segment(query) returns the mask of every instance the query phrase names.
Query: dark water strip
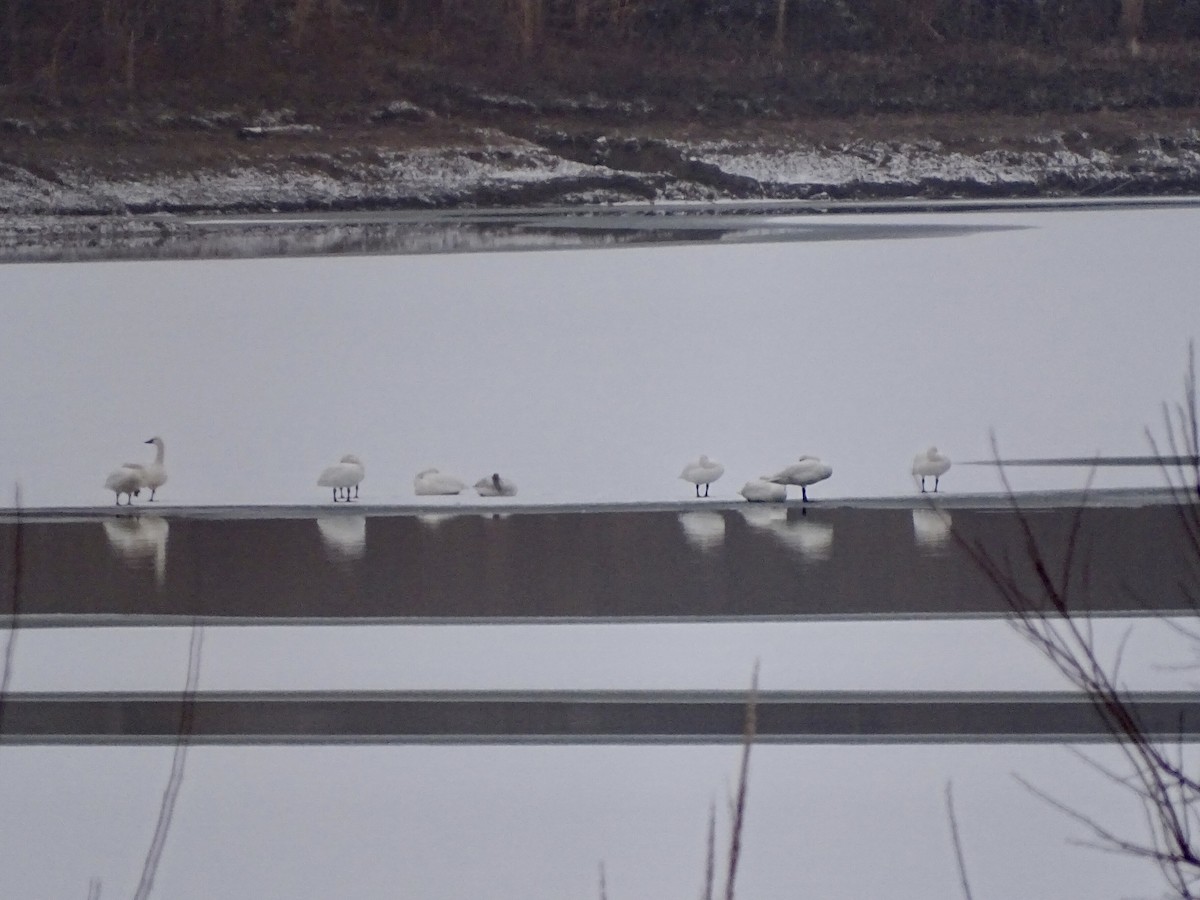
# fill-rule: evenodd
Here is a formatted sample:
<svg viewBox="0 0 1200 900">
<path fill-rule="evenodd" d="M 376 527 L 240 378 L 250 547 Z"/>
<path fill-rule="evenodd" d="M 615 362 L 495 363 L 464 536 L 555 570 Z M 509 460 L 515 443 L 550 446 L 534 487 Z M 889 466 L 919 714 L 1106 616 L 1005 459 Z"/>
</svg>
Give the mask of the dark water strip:
<svg viewBox="0 0 1200 900">
<path fill-rule="evenodd" d="M 341 510 L 306 515 L 215 518 L 180 515 L 111 516 L 77 520 L 31 519 L 20 525 L 22 545 L 20 625 L 177 624 L 189 621 L 266 624 L 595 621 L 770 620 L 1003 616 L 1009 612 L 1001 595 L 955 543 L 955 536 L 1011 563 L 1016 580 L 1036 595 L 1038 580 L 1021 523 L 1009 508 L 948 506 L 940 514 L 926 507 L 788 506 L 694 504 L 685 509 L 561 511 L 496 515 L 446 511 L 437 516 Z M 1194 613 L 1187 591 L 1195 554 L 1171 504 L 1087 507 L 1079 518 L 1082 554 L 1077 554 L 1072 608 L 1100 615 Z M 1050 571 L 1061 571 L 1075 510 L 1046 507 L 1026 512 Z M 0 547 L 14 546 L 17 524 L 0 522 Z M 10 573 L 0 570 L 0 584 L 11 583 Z"/>
<path fill-rule="evenodd" d="M 728 743 L 742 740 L 746 695 L 735 692 L 389 693 L 289 693 L 204 694 L 185 704 L 177 694 L 104 694 L 11 695 L 0 744 L 167 744 L 175 742 L 184 706 L 194 715 L 190 741 L 209 744 L 448 743 Z M 1071 743 L 1109 740 L 1109 732 L 1090 703 L 1074 694 L 899 693 L 787 693 L 760 694 L 757 710 L 757 741 L 777 743 Z M 1132 698 L 1147 733 L 1158 740 L 1200 741 L 1200 698 L 1192 693 L 1141 694 Z"/>
</svg>

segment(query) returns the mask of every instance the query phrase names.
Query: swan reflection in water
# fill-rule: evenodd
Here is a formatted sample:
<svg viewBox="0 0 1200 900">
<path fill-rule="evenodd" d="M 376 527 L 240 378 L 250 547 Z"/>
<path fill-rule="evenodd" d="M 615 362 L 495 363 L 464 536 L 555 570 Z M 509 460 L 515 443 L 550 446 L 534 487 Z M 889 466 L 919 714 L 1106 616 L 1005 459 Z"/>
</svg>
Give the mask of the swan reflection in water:
<svg viewBox="0 0 1200 900">
<path fill-rule="evenodd" d="M 795 517 L 776 524 L 773 529 L 776 537 L 783 545 L 797 550 L 807 561 L 827 561 L 832 555 L 834 536 L 834 528 L 832 524 L 814 521 L 809 518 Z"/>
<path fill-rule="evenodd" d="M 834 535 L 833 525 L 825 522 L 813 521 L 812 517 L 802 514 L 789 516 L 788 509 L 782 506 L 750 505 L 738 509 L 751 527 L 772 535 L 785 548 L 797 551 L 807 561 L 827 561 L 832 555 Z"/>
<path fill-rule="evenodd" d="M 912 519 L 915 541 L 918 547 L 927 550 L 939 550 L 945 547 L 951 539 L 952 521 L 950 514 L 946 511 L 941 509 L 922 507 L 912 509 Z"/>
<path fill-rule="evenodd" d="M 424 526 L 431 529 L 435 529 L 444 523 L 459 517 L 463 514 L 456 512 L 424 512 L 416 515 L 417 520 Z"/>
<path fill-rule="evenodd" d="M 723 543 L 725 534 L 725 519 L 721 513 L 714 511 L 689 511 L 679 513 L 678 519 L 688 543 L 700 551 L 715 549 Z"/>
<path fill-rule="evenodd" d="M 156 583 L 161 586 L 165 579 L 169 525 L 165 518 L 158 516 L 121 516 L 104 519 L 102 523 L 106 537 L 112 550 L 134 569 L 153 569 Z"/>
<path fill-rule="evenodd" d="M 315 520 L 328 558 L 339 560 L 357 560 L 365 553 L 366 517 L 361 515 L 321 516 Z"/>
</svg>

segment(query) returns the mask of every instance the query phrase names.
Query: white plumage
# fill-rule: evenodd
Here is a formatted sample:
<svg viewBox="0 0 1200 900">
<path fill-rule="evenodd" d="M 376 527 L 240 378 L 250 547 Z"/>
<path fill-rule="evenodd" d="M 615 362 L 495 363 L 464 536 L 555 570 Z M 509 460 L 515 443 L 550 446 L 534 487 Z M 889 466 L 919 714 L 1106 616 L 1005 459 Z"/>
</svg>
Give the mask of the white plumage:
<svg viewBox="0 0 1200 900">
<path fill-rule="evenodd" d="M 464 482 L 453 476 L 440 472 L 435 468 L 430 468 L 418 473 L 414 480 L 414 494 L 419 495 L 455 495 L 461 492 L 465 487 Z"/>
<path fill-rule="evenodd" d="M 822 462 L 819 458 L 809 455 L 800 456 L 798 461 L 789 465 L 766 480 L 779 485 L 796 485 L 802 487 L 802 501 L 808 502 L 806 488 L 810 485 L 829 478 L 832 474 L 832 467 Z"/>
<path fill-rule="evenodd" d="M 485 497 L 504 496 L 514 496 L 517 492 L 517 487 L 515 483 L 503 478 L 494 472 L 491 476 L 482 478 L 475 483 L 474 487 L 478 494 Z"/>
<path fill-rule="evenodd" d="M 786 500 L 786 486 L 774 483 L 764 478 L 758 478 L 747 482 L 739 492 L 748 502 L 777 502 Z"/>
<path fill-rule="evenodd" d="M 167 482 L 167 474 L 164 463 L 164 443 L 161 437 L 156 436 L 144 442 L 156 446 L 156 452 L 154 461 L 144 467 L 143 482 L 143 487 L 150 489 L 151 493 L 149 500 L 154 502 L 156 490 Z"/>
<path fill-rule="evenodd" d="M 104 485 L 106 489 L 114 491 L 116 496 L 116 504 L 120 505 L 120 496 L 124 493 L 127 497 L 127 505 L 132 505 L 132 496 L 138 496 L 144 485 L 144 476 L 145 468 L 142 464 L 132 463 L 127 463 L 116 469 L 109 474 Z"/>
<path fill-rule="evenodd" d="M 912 473 L 915 479 L 919 478 L 921 492 L 925 492 L 925 477 L 935 477 L 934 493 L 938 491 L 938 486 L 941 476 L 945 474 L 951 466 L 951 460 L 946 456 L 938 452 L 936 446 L 931 446 L 925 451 L 917 455 L 913 460 Z"/>
<path fill-rule="evenodd" d="M 322 487 L 332 488 L 334 503 L 340 500 L 351 501 L 350 488 L 355 488 L 354 497 L 358 498 L 358 486 L 365 476 L 365 467 L 359 458 L 351 453 L 343 456 L 339 462 L 323 470 L 318 479 L 317 484 Z"/>
<path fill-rule="evenodd" d="M 700 455 L 699 460 L 685 466 L 679 477 L 683 480 L 693 483 L 695 487 L 696 496 L 700 497 L 700 486 L 703 485 L 705 489 L 704 496 L 709 496 L 709 485 L 719 479 L 724 474 L 724 468 L 722 464 L 711 460 L 705 455 Z"/>
</svg>

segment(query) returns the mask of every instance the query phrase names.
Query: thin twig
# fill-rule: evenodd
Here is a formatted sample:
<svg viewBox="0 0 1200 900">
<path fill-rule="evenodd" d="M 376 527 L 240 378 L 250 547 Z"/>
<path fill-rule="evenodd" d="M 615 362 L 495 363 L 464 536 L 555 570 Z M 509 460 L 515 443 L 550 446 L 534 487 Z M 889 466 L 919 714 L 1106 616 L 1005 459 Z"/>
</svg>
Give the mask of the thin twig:
<svg viewBox="0 0 1200 900">
<path fill-rule="evenodd" d="M 22 518 L 22 505 L 21 488 L 18 483 L 14 488 L 14 499 L 15 521 L 11 564 L 12 570 L 11 585 L 9 591 L 10 600 L 5 649 L 3 657 L 3 668 L 0 672 L 0 737 L 4 734 L 5 715 L 10 684 L 13 670 L 23 589 L 24 525 Z"/>
<path fill-rule="evenodd" d="M 753 672 L 751 688 L 747 702 L 743 735 L 742 755 L 731 829 L 725 900 L 734 900 L 736 875 L 740 854 L 746 807 L 750 753 L 756 735 L 759 663 L 756 661 Z"/>
<path fill-rule="evenodd" d="M 153 837 L 144 864 L 139 884 L 133 900 L 147 900 L 152 890 L 155 877 L 170 829 L 177 798 L 183 780 L 187 751 L 194 727 L 195 713 L 195 701 L 199 676 L 203 638 L 203 627 L 194 623 L 191 634 L 186 681 L 181 701 L 180 721 L 170 775 L 164 791 Z"/>
<path fill-rule="evenodd" d="M 965 900 L 974 900 L 969 881 L 954 804 L 952 782 L 947 781 L 945 792 L 946 807 L 960 880 Z"/>
<path fill-rule="evenodd" d="M 716 805 L 714 800 L 710 805 L 710 811 L 706 844 L 705 879 L 702 894 L 702 900 L 713 900 L 713 895 L 715 883 L 715 852 L 716 830 Z"/>
</svg>

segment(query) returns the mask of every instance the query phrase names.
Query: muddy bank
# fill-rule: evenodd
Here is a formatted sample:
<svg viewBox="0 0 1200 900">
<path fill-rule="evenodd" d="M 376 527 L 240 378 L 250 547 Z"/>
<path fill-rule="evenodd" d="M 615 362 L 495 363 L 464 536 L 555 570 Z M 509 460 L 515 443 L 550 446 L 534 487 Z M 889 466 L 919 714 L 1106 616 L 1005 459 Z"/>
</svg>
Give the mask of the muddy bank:
<svg viewBox="0 0 1200 900">
<path fill-rule="evenodd" d="M 478 98 L 470 113 L 443 114 L 403 98 L 322 116 L 285 110 L 236 110 L 184 115 L 161 110 L 86 121 L 63 114 L 6 118 L 0 125 L 0 231 L 9 242 L 22 229 L 38 229 L 43 216 L 124 217 L 135 214 L 209 214 L 367 210 L 430 210 L 637 202 L 817 199 L 1077 197 L 1200 194 L 1200 110 L 1099 111 L 1021 116 L 926 114 L 856 115 L 838 119 L 786 118 L 756 114 L 710 122 L 677 119 L 663 122 L 631 105 L 580 101 L 572 106 L 490 95 Z"/>
</svg>

